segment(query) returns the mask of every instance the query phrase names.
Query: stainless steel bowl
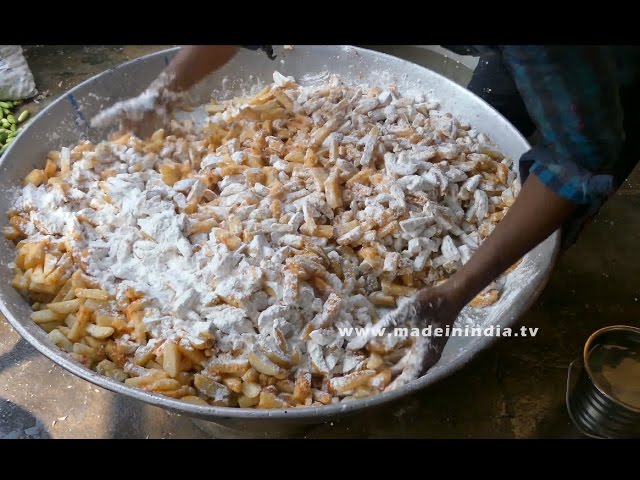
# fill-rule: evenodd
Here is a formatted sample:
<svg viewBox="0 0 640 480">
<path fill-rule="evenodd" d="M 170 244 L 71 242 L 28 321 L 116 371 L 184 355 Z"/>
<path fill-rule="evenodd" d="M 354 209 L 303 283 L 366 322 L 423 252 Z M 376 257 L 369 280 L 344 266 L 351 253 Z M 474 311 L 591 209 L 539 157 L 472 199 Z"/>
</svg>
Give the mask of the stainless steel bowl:
<svg viewBox="0 0 640 480">
<path fill-rule="evenodd" d="M 569 367 L 568 374 L 566 402 L 568 413 L 573 423 L 584 435 L 595 438 L 640 438 L 640 408 L 623 402 L 612 394 L 611 390 L 601 383 L 603 377 L 594 376 L 594 366 L 589 356 L 597 346 L 611 346 L 625 348 L 637 353 L 640 349 L 640 328 L 622 325 L 615 325 L 602 328 L 593 333 L 586 342 L 583 349 L 582 362 L 575 386 L 571 392 L 571 386 L 574 367 L 578 360 L 574 361 Z M 627 370 L 625 380 L 628 385 L 637 385 L 637 378 Z"/>
<path fill-rule="evenodd" d="M 517 158 L 530 147 L 520 133 L 494 109 L 459 85 L 427 69 L 385 54 L 348 46 L 297 46 L 292 50 L 276 49 L 277 59 L 273 62 L 260 52 L 241 51 L 234 60 L 199 86 L 194 93 L 196 99 L 206 102 L 214 90 L 231 96 L 243 93 L 243 88 L 259 81 L 270 82 L 274 70 L 293 76 L 304 84 L 304 79 L 327 71 L 340 75 L 348 81 L 384 85 L 395 80 L 402 92 L 421 92 L 437 98 L 443 110 L 449 112 L 490 136 L 505 154 Z M 0 246 L 0 309 L 14 328 L 40 352 L 67 370 L 92 383 L 118 393 L 186 415 L 213 422 L 228 428 L 255 431 L 286 429 L 295 426 L 314 424 L 339 416 L 375 407 L 423 389 L 458 370 L 495 341 L 497 337 L 455 337 L 450 340 L 439 363 L 420 379 L 395 391 L 348 403 L 317 408 L 266 410 L 197 406 L 130 387 L 98 374 L 77 363 L 50 342 L 45 332 L 30 320 L 30 306 L 10 285 L 12 276 L 8 265 L 15 255 L 12 243 L 2 239 Z M 135 94 L 145 88 L 165 66 L 178 49 L 170 49 L 133 60 L 89 79 L 59 98 L 40 113 L 16 139 L 0 160 L 0 205 L 3 213 L 9 208 L 24 177 L 33 168 L 42 168 L 46 154 L 49 150 L 76 143 L 83 137 L 98 142 L 106 133 L 89 129 L 87 122 L 102 107 Z M 483 326 L 498 325 L 502 328 L 510 326 L 528 309 L 542 291 L 550 275 L 558 250 L 559 236 L 556 232 L 526 256 L 518 268 L 508 275 L 503 296 L 496 304 L 479 312 L 463 311 L 463 318 Z M 0 215 L 0 225 L 6 225 L 6 215 Z"/>
</svg>

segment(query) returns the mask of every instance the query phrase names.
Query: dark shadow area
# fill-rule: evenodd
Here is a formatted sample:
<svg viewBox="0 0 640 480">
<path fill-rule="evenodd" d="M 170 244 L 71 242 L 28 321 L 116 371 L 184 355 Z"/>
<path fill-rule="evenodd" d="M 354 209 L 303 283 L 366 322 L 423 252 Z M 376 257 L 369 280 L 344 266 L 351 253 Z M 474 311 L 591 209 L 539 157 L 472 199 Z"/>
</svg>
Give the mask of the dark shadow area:
<svg viewBox="0 0 640 480">
<path fill-rule="evenodd" d="M 565 404 L 560 404 L 554 409 L 550 410 L 544 418 L 539 421 L 535 431 L 532 435 L 532 438 L 548 439 L 552 438 L 573 439 L 586 438 L 572 425 L 568 415 Z"/>
<path fill-rule="evenodd" d="M 22 338 L 20 339 L 11 350 L 4 354 L 0 355 L 0 372 L 29 358 L 34 357 L 38 354 L 37 350 L 30 346 L 27 341 Z"/>
<path fill-rule="evenodd" d="M 0 439 L 50 439 L 51 437 L 45 425 L 41 420 L 14 403 L 8 400 L 0 399 Z"/>
<path fill-rule="evenodd" d="M 147 419 L 145 413 L 145 404 L 136 400 L 130 399 L 122 395 L 114 395 L 110 407 L 111 412 L 109 416 L 113 421 L 109 426 L 108 437 L 117 439 L 128 438 L 144 438 L 149 429 L 147 423 Z"/>
</svg>

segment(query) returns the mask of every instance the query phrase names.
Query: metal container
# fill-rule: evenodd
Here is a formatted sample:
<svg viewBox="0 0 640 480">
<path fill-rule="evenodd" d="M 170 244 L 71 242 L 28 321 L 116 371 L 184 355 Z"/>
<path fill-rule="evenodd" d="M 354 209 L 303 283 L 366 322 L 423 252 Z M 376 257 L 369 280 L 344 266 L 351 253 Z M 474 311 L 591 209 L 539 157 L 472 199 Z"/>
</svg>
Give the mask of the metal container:
<svg viewBox="0 0 640 480">
<path fill-rule="evenodd" d="M 439 100 L 442 109 L 469 123 L 492 138 L 504 153 L 516 159 L 530 147 L 515 128 L 494 109 L 458 84 L 425 68 L 385 54 L 348 46 L 296 46 L 292 51 L 276 47 L 277 60 L 272 62 L 263 53 L 243 50 L 228 64 L 197 87 L 194 94 L 196 100 L 207 102 L 213 90 L 217 98 L 246 94 L 247 87 L 259 81 L 270 82 L 274 70 L 293 76 L 302 84 L 329 71 L 351 82 L 385 85 L 395 81 L 402 93 L 424 93 Z M 50 342 L 45 332 L 30 320 L 30 306 L 10 285 L 12 276 L 8 264 L 15 256 L 14 246 L 3 238 L 0 242 L 0 309 L 15 329 L 40 352 L 67 370 L 92 383 L 115 392 L 183 414 L 214 422 L 227 428 L 256 432 L 274 431 L 283 432 L 306 425 L 320 423 L 341 416 L 382 405 L 427 387 L 455 372 L 496 341 L 498 337 L 453 337 L 448 343 L 439 362 L 423 377 L 394 391 L 355 401 L 330 406 L 281 410 L 259 410 L 195 405 L 130 387 L 100 375 L 77 363 Z M 103 107 L 142 91 L 167 64 L 179 49 L 175 48 L 142 57 L 100 74 L 75 87 L 43 110 L 15 140 L 0 160 L 0 227 L 8 222 L 4 214 L 15 197 L 15 188 L 32 168 L 42 168 L 48 150 L 76 143 L 83 137 L 96 142 L 104 138 L 106 132 L 91 130 L 86 122 Z M 479 325 L 509 327 L 531 306 L 543 289 L 550 275 L 558 250 L 558 232 L 527 254 L 520 266 L 507 276 L 502 298 L 492 306 L 477 312 L 466 310 L 460 316 Z M 204 117 L 203 108 L 190 114 L 196 121 Z"/>
<path fill-rule="evenodd" d="M 625 326 L 608 326 L 593 333 L 586 342 L 583 350 L 582 367 L 575 388 L 571 391 L 571 385 L 576 363 L 580 360 L 575 360 L 569 367 L 567 395 L 567 408 L 572 421 L 576 427 L 585 435 L 594 438 L 640 438 L 640 409 L 625 403 L 614 397 L 605 387 L 600 379 L 596 376 L 590 356 L 594 349 L 600 346 L 617 346 L 631 349 L 640 353 L 640 328 Z M 633 382 L 634 378 L 629 378 L 629 382 Z"/>
</svg>

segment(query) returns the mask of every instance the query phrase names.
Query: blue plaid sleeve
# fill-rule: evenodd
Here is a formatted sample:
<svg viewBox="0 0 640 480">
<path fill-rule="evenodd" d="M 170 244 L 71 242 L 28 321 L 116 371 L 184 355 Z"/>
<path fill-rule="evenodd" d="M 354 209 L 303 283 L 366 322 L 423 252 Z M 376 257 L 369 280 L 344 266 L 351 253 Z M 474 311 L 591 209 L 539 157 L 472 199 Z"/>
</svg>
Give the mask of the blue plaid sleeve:
<svg viewBox="0 0 640 480">
<path fill-rule="evenodd" d="M 535 174 L 543 183 L 563 197 L 578 204 L 600 204 L 615 187 L 613 173 L 617 162 L 621 161 L 620 153 L 624 139 L 622 108 L 620 104 L 615 62 L 605 47 L 593 46 L 527 46 L 519 45 L 502 47 L 503 60 L 512 73 L 518 89 L 541 136 L 541 143 L 522 156 L 521 160 L 534 163 L 529 171 Z"/>
</svg>

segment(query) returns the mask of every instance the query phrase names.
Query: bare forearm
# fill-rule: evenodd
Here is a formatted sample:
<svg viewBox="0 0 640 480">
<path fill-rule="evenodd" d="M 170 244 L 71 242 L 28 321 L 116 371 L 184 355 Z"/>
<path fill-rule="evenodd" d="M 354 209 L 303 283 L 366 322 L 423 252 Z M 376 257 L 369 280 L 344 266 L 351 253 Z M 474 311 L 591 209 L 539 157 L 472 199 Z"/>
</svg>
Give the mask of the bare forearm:
<svg viewBox="0 0 640 480">
<path fill-rule="evenodd" d="M 452 276 L 448 282 L 456 293 L 461 304 L 466 304 L 493 280 L 524 255 L 544 240 L 565 222 L 576 208 L 575 204 L 561 197 L 543 184 L 535 175 L 530 175 L 524 185 L 517 199 L 503 219 L 472 257 L 461 269 Z"/>
<path fill-rule="evenodd" d="M 182 48 L 167 67 L 164 72 L 169 79 L 169 89 L 173 91 L 179 92 L 188 90 L 207 76 L 227 63 L 238 52 L 238 47 L 229 45 L 199 45 L 197 46 L 186 46 Z"/>
</svg>

